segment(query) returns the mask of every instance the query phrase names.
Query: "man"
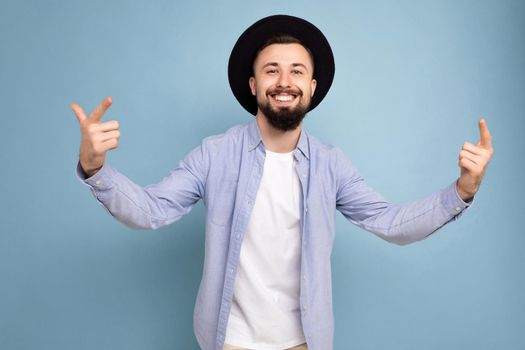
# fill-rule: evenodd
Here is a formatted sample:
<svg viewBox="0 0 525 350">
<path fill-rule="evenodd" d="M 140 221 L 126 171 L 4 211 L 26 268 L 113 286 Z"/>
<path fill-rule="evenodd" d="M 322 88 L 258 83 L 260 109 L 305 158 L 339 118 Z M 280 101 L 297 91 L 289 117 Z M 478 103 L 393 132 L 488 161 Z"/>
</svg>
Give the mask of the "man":
<svg viewBox="0 0 525 350">
<path fill-rule="evenodd" d="M 255 115 L 255 121 L 234 127 L 221 135 L 206 138 L 161 182 L 141 188 L 104 161 L 106 152 L 117 147 L 120 135 L 117 121 L 99 122 L 113 101 L 107 97 L 88 117 L 76 103 L 71 105 L 80 123 L 82 134 L 77 175 L 91 190 L 97 199 L 114 217 L 130 227 L 154 229 L 174 222 L 190 211 L 198 199 L 203 199 L 206 209 L 206 231 L 204 271 L 195 306 L 194 329 L 199 345 L 204 349 L 299 349 L 324 350 L 333 348 L 333 324 L 330 258 L 334 236 L 335 209 L 339 210 L 350 221 L 388 241 L 399 244 L 407 244 L 425 238 L 447 223 L 457 218 L 469 204 L 479 187 L 492 153 L 491 137 L 484 119 L 479 122 L 480 140 L 476 145 L 465 143 L 459 155 L 460 177 L 447 187 L 422 200 L 404 205 L 392 205 L 367 186 L 353 165 L 338 148 L 322 144 L 302 129 L 302 121 L 306 113 L 318 105 L 329 90 L 335 70 L 332 52 L 324 35 L 312 24 L 300 18 L 280 15 L 265 18 L 255 23 L 242 34 L 233 48 L 229 63 L 229 81 L 235 97 L 248 112 Z"/>
</svg>

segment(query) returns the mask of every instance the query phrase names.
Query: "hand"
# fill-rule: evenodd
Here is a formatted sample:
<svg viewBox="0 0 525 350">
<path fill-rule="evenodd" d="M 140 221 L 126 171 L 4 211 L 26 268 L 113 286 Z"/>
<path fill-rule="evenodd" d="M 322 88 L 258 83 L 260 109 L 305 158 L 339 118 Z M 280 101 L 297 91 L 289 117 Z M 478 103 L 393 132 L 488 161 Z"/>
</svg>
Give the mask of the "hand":
<svg viewBox="0 0 525 350">
<path fill-rule="evenodd" d="M 85 173 L 90 177 L 96 173 L 103 166 L 106 152 L 110 150 L 118 147 L 118 140 L 120 136 L 118 121 L 114 120 L 102 123 L 99 121 L 112 103 L 112 99 L 108 96 L 97 106 L 88 117 L 83 110 L 78 104 L 74 103 L 70 105 L 79 122 L 81 130 L 80 159 L 80 164 Z"/>
<path fill-rule="evenodd" d="M 492 145 L 492 138 L 485 120 L 480 118 L 479 123 L 480 139 L 475 146 L 468 142 L 464 142 L 462 149 L 459 154 L 459 166 L 461 170 L 460 176 L 456 184 L 457 192 L 464 201 L 470 201 L 478 190 L 483 177 L 489 162 L 494 152 Z"/>
</svg>

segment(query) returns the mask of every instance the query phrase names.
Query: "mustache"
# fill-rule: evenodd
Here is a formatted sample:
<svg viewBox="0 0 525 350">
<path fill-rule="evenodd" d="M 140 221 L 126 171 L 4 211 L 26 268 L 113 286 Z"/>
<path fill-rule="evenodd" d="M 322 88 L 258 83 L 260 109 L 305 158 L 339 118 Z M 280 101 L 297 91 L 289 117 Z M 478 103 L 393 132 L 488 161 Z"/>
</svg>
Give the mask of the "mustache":
<svg viewBox="0 0 525 350">
<path fill-rule="evenodd" d="M 274 95 L 282 93 L 284 93 L 297 96 L 302 96 L 303 94 L 303 92 L 299 89 L 295 90 L 290 88 L 279 88 L 279 87 L 272 90 L 267 91 L 267 95 Z"/>
</svg>

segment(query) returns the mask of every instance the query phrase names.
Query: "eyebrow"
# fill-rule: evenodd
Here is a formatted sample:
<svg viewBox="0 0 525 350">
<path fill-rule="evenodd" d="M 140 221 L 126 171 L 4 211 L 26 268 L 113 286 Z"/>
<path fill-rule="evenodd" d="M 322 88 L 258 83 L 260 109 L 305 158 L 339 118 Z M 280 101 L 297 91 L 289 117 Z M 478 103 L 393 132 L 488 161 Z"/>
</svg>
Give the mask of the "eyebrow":
<svg viewBox="0 0 525 350">
<path fill-rule="evenodd" d="M 260 69 L 263 69 L 267 67 L 268 66 L 274 66 L 276 67 L 280 65 L 276 62 L 270 62 L 263 65 L 264 66 Z M 292 63 L 292 67 L 296 67 L 300 66 L 304 68 L 307 72 L 308 70 L 308 69 L 304 64 L 300 63 Z"/>
</svg>

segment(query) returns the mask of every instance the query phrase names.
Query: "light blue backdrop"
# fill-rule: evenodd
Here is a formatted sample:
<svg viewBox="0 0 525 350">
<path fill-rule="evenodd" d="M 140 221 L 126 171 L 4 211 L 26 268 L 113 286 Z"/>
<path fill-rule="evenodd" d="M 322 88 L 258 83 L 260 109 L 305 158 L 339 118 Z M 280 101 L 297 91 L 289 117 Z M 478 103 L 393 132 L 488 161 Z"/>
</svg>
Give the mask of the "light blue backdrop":
<svg viewBox="0 0 525 350">
<path fill-rule="evenodd" d="M 464 140 L 478 141 L 477 119 L 485 116 L 494 137 L 495 155 L 474 205 L 461 219 L 421 242 L 402 247 L 390 244 L 350 224 L 339 214 L 333 257 L 334 301 L 336 326 L 335 349 L 525 349 L 525 300 L 523 205 L 525 78 L 525 3 L 521 1 L 242 1 L 1 1 L 0 12 L 0 180 L 0 349 L 198 349 L 192 330 L 192 311 L 202 271 L 204 218 L 202 203 L 178 223 L 155 231 L 131 231 L 106 213 L 74 175 L 80 141 L 79 124 L 67 105 L 76 101 L 89 110 L 110 94 L 115 102 L 103 120 L 118 119 L 121 124 L 120 146 L 106 160 L 141 186 L 161 180 L 203 138 L 252 119 L 234 100 L 227 81 L 227 60 L 235 40 L 248 25 L 269 14 L 284 13 L 304 17 L 317 25 L 331 41 L 336 61 L 336 75 L 332 90 L 320 106 L 307 116 L 306 129 L 323 141 L 340 146 L 357 166 L 369 184 L 393 202 L 417 199 L 449 184 L 458 176 L 457 155 Z"/>
</svg>

